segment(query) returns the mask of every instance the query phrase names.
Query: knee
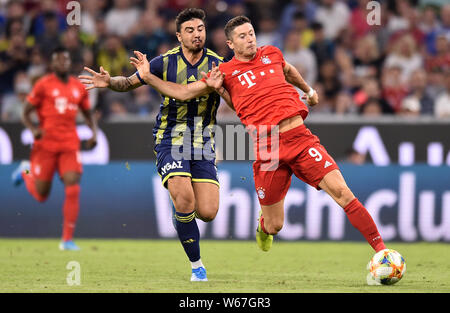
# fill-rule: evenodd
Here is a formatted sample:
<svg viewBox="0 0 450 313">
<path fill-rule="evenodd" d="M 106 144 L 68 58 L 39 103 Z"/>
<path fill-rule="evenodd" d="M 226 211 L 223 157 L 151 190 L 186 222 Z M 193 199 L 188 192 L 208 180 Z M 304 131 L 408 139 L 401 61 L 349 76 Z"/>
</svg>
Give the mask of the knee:
<svg viewBox="0 0 450 313">
<path fill-rule="evenodd" d="M 200 206 L 200 207 L 197 208 L 197 216 L 204 222 L 209 222 L 213 221 L 217 214 L 218 210 L 218 206 L 213 207 L 209 206 L 206 209 Z"/>
<path fill-rule="evenodd" d="M 173 195 L 172 198 L 177 212 L 185 213 L 189 213 L 194 211 L 195 209 L 195 200 L 194 196 L 189 194 L 190 193 L 182 193 L 184 194 L 179 194 L 174 197 Z"/>
</svg>

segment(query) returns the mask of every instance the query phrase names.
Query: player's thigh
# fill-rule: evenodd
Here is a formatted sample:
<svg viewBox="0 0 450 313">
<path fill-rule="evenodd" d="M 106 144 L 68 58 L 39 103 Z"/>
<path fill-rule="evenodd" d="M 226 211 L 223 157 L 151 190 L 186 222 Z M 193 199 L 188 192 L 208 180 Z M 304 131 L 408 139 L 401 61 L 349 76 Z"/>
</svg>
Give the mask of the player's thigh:
<svg viewBox="0 0 450 313">
<path fill-rule="evenodd" d="M 58 159 L 58 171 L 62 181 L 66 186 L 70 185 L 79 184 L 80 182 L 82 171 L 82 166 L 81 159 L 79 151 L 66 151 L 60 153 Z"/>
<path fill-rule="evenodd" d="M 219 207 L 219 187 L 217 184 L 208 182 L 192 182 L 195 198 L 195 206 L 197 213 L 198 217 L 203 221 L 208 222 L 213 220 L 217 214 Z"/>
<path fill-rule="evenodd" d="M 270 205 L 261 205 L 262 213 L 264 220 L 264 226 L 266 231 L 270 234 L 276 234 L 282 229 L 284 222 L 284 198 L 278 202 Z"/>
<path fill-rule="evenodd" d="M 255 187 L 260 205 L 269 206 L 277 203 L 284 199 L 290 186 L 291 182 L 292 171 L 287 164 L 280 164 L 276 169 L 264 170 L 263 162 L 256 160 L 253 164 L 253 170 Z"/>
<path fill-rule="evenodd" d="M 191 177 L 187 176 L 176 175 L 168 178 L 167 182 L 167 186 L 169 193 L 174 205 L 177 212 L 185 213 L 189 213 L 195 210 L 195 200 L 194 191 L 192 186 Z"/>
<path fill-rule="evenodd" d="M 339 205 L 343 208 L 355 198 L 352 192 L 347 185 L 344 178 L 339 170 L 336 169 L 326 174 L 322 180 L 319 184 L 319 187 L 329 194 Z"/>
<path fill-rule="evenodd" d="M 57 153 L 46 150 L 38 146 L 33 147 L 30 158 L 31 168 L 30 170 L 35 179 L 35 184 L 37 192 L 42 196 L 47 196 L 50 192 L 52 184 L 52 180 L 57 166 Z"/>
</svg>

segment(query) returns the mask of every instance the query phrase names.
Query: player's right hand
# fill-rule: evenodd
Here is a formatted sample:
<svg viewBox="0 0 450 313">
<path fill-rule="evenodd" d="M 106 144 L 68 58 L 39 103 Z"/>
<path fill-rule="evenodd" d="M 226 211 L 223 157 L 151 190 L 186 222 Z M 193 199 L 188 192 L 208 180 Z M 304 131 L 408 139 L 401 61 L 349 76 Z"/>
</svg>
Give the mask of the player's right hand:
<svg viewBox="0 0 450 313">
<path fill-rule="evenodd" d="M 42 129 L 38 128 L 33 128 L 32 130 L 31 128 L 32 135 L 33 133 L 34 140 L 38 140 L 42 138 L 43 134 L 43 133 Z"/>
<path fill-rule="evenodd" d="M 92 76 L 86 75 L 80 75 L 79 78 L 84 85 L 86 86 L 86 90 L 89 90 L 95 88 L 104 88 L 109 87 L 110 81 L 110 75 L 101 65 L 99 73 L 87 67 L 84 67 L 84 71 L 85 70 L 91 74 L 92 74 Z"/>
<path fill-rule="evenodd" d="M 201 74 L 204 78 L 208 87 L 214 88 L 216 90 L 220 89 L 223 83 L 224 77 L 225 79 L 225 73 L 220 72 L 219 66 L 215 66 L 215 62 L 212 62 L 212 69 L 209 73 L 209 75 L 204 72 L 201 72 Z"/>
</svg>

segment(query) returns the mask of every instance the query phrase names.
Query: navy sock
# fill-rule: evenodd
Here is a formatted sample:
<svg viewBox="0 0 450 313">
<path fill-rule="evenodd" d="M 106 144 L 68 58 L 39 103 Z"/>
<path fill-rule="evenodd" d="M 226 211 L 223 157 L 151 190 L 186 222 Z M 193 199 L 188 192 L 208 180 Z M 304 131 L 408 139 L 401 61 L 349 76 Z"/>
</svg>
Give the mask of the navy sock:
<svg viewBox="0 0 450 313">
<path fill-rule="evenodd" d="M 195 215 L 195 211 L 189 213 L 183 213 L 177 212 L 175 213 L 176 221 L 176 228 L 178 235 L 180 241 L 190 261 L 193 262 L 200 260 L 200 248 L 199 244 L 200 236 L 199 230 L 196 222 Z"/>
</svg>

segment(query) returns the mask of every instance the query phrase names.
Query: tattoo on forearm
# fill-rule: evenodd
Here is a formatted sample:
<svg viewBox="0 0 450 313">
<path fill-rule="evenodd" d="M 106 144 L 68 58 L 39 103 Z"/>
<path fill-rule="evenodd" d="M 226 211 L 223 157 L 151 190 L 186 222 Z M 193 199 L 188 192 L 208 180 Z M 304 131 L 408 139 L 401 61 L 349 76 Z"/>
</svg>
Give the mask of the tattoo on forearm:
<svg viewBox="0 0 450 313">
<path fill-rule="evenodd" d="M 118 77 L 111 77 L 110 81 L 110 85 L 109 88 L 115 91 L 120 92 L 125 92 L 133 89 L 136 88 L 132 83 L 130 77 L 116 76 Z"/>
</svg>

